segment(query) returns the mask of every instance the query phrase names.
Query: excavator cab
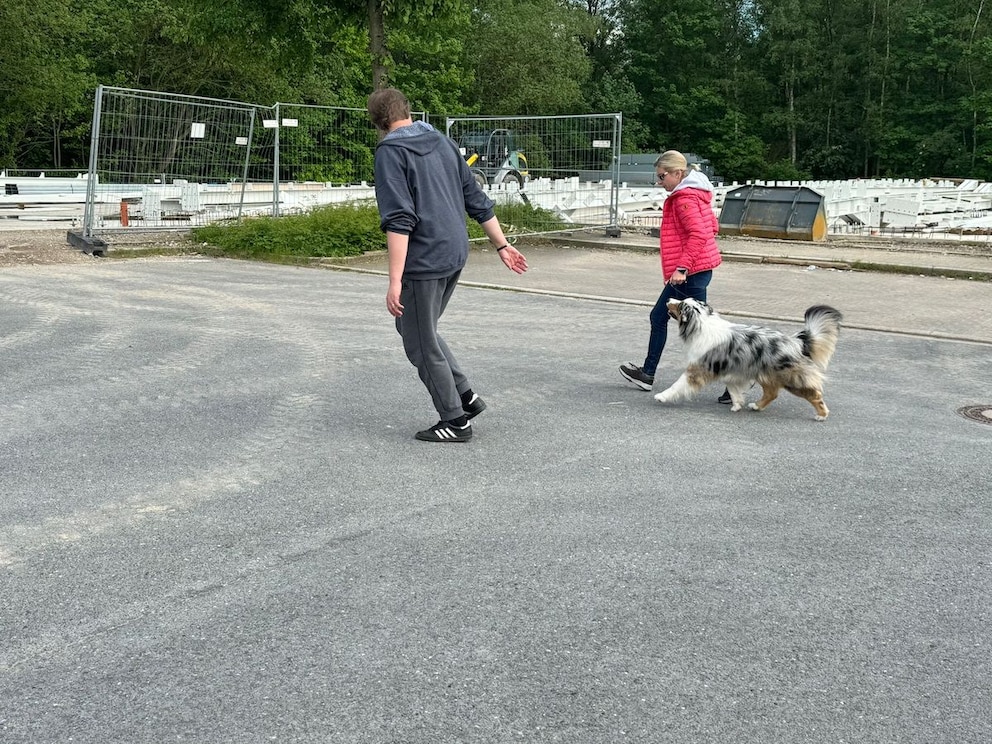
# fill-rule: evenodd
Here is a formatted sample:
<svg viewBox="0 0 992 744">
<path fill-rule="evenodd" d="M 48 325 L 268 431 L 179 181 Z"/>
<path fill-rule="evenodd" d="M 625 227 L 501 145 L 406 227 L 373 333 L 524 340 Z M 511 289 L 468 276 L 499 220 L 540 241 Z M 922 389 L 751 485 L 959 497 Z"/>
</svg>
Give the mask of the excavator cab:
<svg viewBox="0 0 992 744">
<path fill-rule="evenodd" d="M 459 148 L 476 180 L 481 186 L 514 183 L 522 189 L 528 178 L 526 157 L 515 148 L 513 133 L 507 129 L 496 129 L 489 131 L 478 131 L 465 133 L 458 141 Z"/>
</svg>

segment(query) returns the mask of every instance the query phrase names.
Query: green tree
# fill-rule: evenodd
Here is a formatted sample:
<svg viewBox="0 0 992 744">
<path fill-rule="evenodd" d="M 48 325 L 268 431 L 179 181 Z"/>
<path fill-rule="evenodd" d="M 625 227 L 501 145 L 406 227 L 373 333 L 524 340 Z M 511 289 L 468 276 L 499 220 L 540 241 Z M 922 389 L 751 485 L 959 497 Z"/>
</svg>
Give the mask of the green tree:
<svg viewBox="0 0 992 744">
<path fill-rule="evenodd" d="M 371 79 L 373 87 L 378 89 L 394 83 L 393 76 L 394 59 L 392 55 L 391 34 L 412 23 L 440 19 L 448 15 L 461 12 L 464 8 L 464 0 L 335 0 L 331 2 L 324 0 L 314 0 L 319 4 L 338 10 L 348 18 L 361 20 L 368 30 L 368 48 L 371 65 Z"/>
<path fill-rule="evenodd" d="M 623 112 L 625 116 L 622 135 L 624 150 L 637 151 L 646 146 L 650 138 L 650 131 L 638 115 L 644 104 L 641 96 L 628 75 L 630 57 L 621 35 L 622 22 L 619 3 L 615 0 L 586 0 L 585 9 L 593 21 L 592 34 L 584 44 L 590 65 L 590 72 L 583 89 L 583 96 L 590 110 L 597 113 Z"/>
<path fill-rule="evenodd" d="M 62 151 L 63 137 L 69 133 L 78 138 L 82 133 L 77 124 L 89 110 L 87 94 L 96 87 L 89 59 L 79 51 L 87 24 L 86 15 L 61 0 L 38 0 L 34 2 L 7 2 L 0 5 L 0 94 L 5 102 L 0 114 L 0 167 L 61 167 L 72 156 Z"/>
<path fill-rule="evenodd" d="M 302 56 L 312 54 L 304 36 L 294 33 L 304 22 L 294 24 L 291 19 L 254 0 L 91 0 L 95 23 L 88 51 L 94 61 L 94 68 L 102 83 L 130 87 L 220 98 L 267 101 L 290 91 L 283 73 Z M 290 14 L 294 6 L 283 9 Z"/>
<path fill-rule="evenodd" d="M 400 88 L 418 109 L 427 111 L 436 116 L 461 114 L 468 111 L 466 101 L 471 99 L 474 86 L 474 72 L 470 64 L 466 45 L 472 34 L 470 8 L 463 5 L 440 18 L 430 19 L 415 18 L 408 24 L 399 27 L 390 34 L 393 61 L 392 82 Z"/>
<path fill-rule="evenodd" d="M 731 179 L 756 178 L 767 159 L 764 144 L 758 136 L 761 115 L 768 110 L 769 85 L 751 70 L 757 33 L 753 3 L 740 0 L 624 0 L 620 7 L 621 33 L 617 42 L 627 48 L 627 75 L 643 104 L 633 115 L 649 132 L 645 145 L 660 150 L 671 148 L 694 152 L 710 159 L 722 175 Z"/>
<path fill-rule="evenodd" d="M 818 51 L 821 46 L 820 36 L 814 24 L 815 0 L 801 3 L 797 0 L 763 0 L 758 4 L 759 52 L 767 70 L 767 79 L 774 84 L 780 96 L 774 108 L 765 115 L 765 121 L 772 129 L 781 131 L 784 135 L 785 152 L 772 154 L 784 157 L 794 166 L 798 163 L 799 139 L 804 123 L 802 99 L 807 91 L 815 90 L 815 81 L 823 78 Z"/>
<path fill-rule="evenodd" d="M 564 0 L 478 0 L 473 11 L 469 42 L 466 47 L 475 82 L 470 99 L 472 107 L 481 112 L 504 115 L 537 115 L 578 113 L 586 108 L 582 90 L 592 69 L 584 47 L 595 33 L 596 22 L 583 9 Z"/>
</svg>

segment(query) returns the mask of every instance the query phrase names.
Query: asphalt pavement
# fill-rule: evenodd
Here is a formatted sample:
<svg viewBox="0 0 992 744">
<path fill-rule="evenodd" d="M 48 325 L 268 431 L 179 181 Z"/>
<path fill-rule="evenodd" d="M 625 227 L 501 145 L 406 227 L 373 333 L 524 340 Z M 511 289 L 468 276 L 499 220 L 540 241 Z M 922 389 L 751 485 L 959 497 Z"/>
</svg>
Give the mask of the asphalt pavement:
<svg viewBox="0 0 992 744">
<path fill-rule="evenodd" d="M 799 241 L 720 237 L 724 263 L 715 271 L 708 295 L 709 302 L 725 317 L 800 322 L 808 305 L 824 303 L 834 305 L 844 313 L 846 327 L 914 335 L 992 343 L 992 242 L 965 244 L 918 239 L 911 241 L 834 239 L 822 243 Z M 633 233 L 613 239 L 604 237 L 601 230 L 570 234 L 549 242 L 521 244 L 532 268 L 520 278 L 508 272 L 491 249 L 476 247 L 461 278 L 464 284 L 653 307 L 661 290 L 657 238 Z M 328 266 L 385 274 L 387 267 L 384 253 L 347 261 L 326 260 Z M 642 353 L 636 343 L 630 352 Z"/>
<path fill-rule="evenodd" d="M 488 405 L 469 444 L 428 444 L 412 439 L 435 415 L 385 311 L 381 256 L 332 269 L 180 257 L 0 269 L 0 738 L 4 742 L 673 742 L 935 742 L 984 744 L 991 740 L 992 608 L 990 282 L 819 265 L 738 259 L 730 241 L 709 293 L 714 306 L 735 318 L 792 329 L 807 305 L 828 301 L 847 317 L 824 395 L 832 415 L 819 423 L 807 402 L 785 395 L 763 412 L 729 412 L 712 385 L 695 401 L 665 407 L 619 378 L 617 364 L 644 356 L 648 307 L 658 293 L 657 257 L 647 248 L 573 243 L 526 247 L 532 270 L 520 278 L 507 271 L 493 251 L 475 250 L 441 327 Z M 679 373 L 681 349 L 673 340 L 659 370 L 660 386 Z"/>
</svg>

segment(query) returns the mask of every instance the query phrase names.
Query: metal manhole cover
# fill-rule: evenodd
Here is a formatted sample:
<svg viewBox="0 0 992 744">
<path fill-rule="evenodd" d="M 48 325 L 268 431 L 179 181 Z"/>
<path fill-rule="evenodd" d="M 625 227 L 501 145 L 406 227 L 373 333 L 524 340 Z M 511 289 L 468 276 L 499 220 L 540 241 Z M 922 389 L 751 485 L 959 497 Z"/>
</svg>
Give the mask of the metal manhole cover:
<svg viewBox="0 0 992 744">
<path fill-rule="evenodd" d="M 982 423 L 992 424 L 992 403 L 985 405 L 978 405 L 966 406 L 958 409 L 958 413 L 968 419 Z"/>
</svg>

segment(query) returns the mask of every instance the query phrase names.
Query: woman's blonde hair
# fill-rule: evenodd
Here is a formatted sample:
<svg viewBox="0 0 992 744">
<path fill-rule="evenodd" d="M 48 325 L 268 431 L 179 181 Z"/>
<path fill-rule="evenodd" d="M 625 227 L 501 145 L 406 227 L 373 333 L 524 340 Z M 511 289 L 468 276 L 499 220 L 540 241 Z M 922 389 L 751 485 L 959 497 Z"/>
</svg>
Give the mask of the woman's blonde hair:
<svg viewBox="0 0 992 744">
<path fill-rule="evenodd" d="M 685 157 L 681 152 L 674 150 L 668 150 L 660 155 L 655 162 L 654 166 L 656 169 L 662 168 L 667 172 L 679 170 L 680 171 L 696 170 L 700 169 L 696 165 L 690 166 Z"/>
</svg>

